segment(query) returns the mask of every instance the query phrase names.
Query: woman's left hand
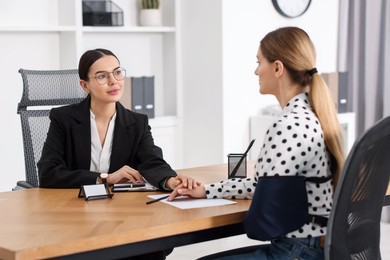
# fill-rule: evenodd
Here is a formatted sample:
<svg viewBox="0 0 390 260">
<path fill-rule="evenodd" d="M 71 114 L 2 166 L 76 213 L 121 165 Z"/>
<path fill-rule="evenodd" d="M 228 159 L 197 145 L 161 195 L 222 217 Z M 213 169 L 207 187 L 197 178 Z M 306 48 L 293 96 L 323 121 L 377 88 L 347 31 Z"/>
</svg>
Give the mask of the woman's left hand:
<svg viewBox="0 0 390 260">
<path fill-rule="evenodd" d="M 206 198 L 206 191 L 204 186 L 203 185 L 199 185 L 195 188 L 192 189 L 184 188 L 181 184 L 174 189 L 168 198 L 168 201 L 173 201 L 177 196 L 181 196 L 181 195 L 190 197 L 191 198 Z"/>
<path fill-rule="evenodd" d="M 167 187 L 173 190 L 180 185 L 185 188 L 189 189 L 190 190 L 194 189 L 200 185 L 202 183 L 189 177 L 185 175 L 177 175 L 179 176 L 169 178 L 166 184 Z"/>
</svg>

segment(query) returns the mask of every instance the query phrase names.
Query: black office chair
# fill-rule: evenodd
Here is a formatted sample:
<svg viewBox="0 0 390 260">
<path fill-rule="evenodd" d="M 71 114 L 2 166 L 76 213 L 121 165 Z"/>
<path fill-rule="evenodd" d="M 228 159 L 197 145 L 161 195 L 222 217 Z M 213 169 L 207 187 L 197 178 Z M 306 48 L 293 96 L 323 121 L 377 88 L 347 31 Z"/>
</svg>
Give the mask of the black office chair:
<svg viewBox="0 0 390 260">
<path fill-rule="evenodd" d="M 77 103 L 84 99 L 86 94 L 79 85 L 79 78 L 77 69 L 67 70 L 30 70 L 20 69 L 19 72 L 21 74 L 23 82 L 23 91 L 21 100 L 18 105 L 17 113 L 20 114 L 23 138 L 25 165 L 25 172 L 26 180 L 18 181 L 16 186 L 13 190 L 39 187 L 37 165 L 40 158 L 44 141 L 45 141 L 50 122 L 49 117 L 50 109 L 55 106 Z"/>
<path fill-rule="evenodd" d="M 378 122 L 364 133 L 355 143 L 347 158 L 337 187 L 334 196 L 334 203 L 328 223 L 328 227 L 325 246 L 325 259 L 357 259 L 361 260 L 366 259 L 381 259 L 380 248 L 380 221 L 382 208 L 387 187 L 389 183 L 390 169 L 390 117 L 386 117 Z"/>
</svg>

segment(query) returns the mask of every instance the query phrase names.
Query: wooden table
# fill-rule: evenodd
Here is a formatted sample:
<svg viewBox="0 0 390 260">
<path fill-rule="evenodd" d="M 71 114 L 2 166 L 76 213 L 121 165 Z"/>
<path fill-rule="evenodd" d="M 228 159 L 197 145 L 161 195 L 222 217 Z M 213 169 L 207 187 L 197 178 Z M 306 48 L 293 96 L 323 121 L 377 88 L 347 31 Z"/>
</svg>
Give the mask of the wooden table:
<svg viewBox="0 0 390 260">
<path fill-rule="evenodd" d="M 147 200 L 151 200 L 146 196 L 157 192 L 140 192 L 116 193 L 112 199 L 86 201 L 77 197 L 79 191 L 75 189 L 41 189 L 34 189 L 0 193 L 0 259 L 33 259 L 52 258 L 62 256 L 68 256 L 74 259 L 100 259 L 119 258 L 127 255 L 138 254 L 154 250 L 159 250 L 224 237 L 240 234 L 244 232 L 241 222 L 250 204 L 250 200 L 239 200 L 236 204 L 224 206 L 182 210 L 163 203 L 145 204 Z M 196 176 L 205 181 L 218 181 L 227 177 L 227 165 L 217 165 L 177 171 L 181 174 Z"/>
<path fill-rule="evenodd" d="M 53 258 L 63 256 L 75 259 L 103 259 L 116 258 L 149 252 L 151 248 L 155 251 L 244 233 L 242 221 L 251 201 L 247 200 L 238 200 L 232 205 L 196 209 L 182 210 L 163 203 L 145 204 L 149 199 L 147 195 L 156 193 L 135 192 L 131 193 L 116 193 L 112 199 L 86 201 L 77 197 L 79 191 L 75 189 L 32 189 L 0 193 L 0 259 L 32 259 Z M 177 173 L 190 175 L 206 182 L 215 182 L 226 178 L 227 165 L 219 165 L 180 170 Z M 390 185 L 387 191 L 387 201 L 390 202 Z M 253 167 L 248 166 L 249 175 L 253 174 Z"/>
</svg>

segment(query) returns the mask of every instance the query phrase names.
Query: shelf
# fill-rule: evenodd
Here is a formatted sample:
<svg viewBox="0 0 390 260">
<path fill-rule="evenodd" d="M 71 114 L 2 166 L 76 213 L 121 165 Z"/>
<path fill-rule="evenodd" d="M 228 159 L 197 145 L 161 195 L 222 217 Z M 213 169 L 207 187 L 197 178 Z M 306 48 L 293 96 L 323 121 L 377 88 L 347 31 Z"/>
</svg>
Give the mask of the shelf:
<svg viewBox="0 0 390 260">
<path fill-rule="evenodd" d="M 173 127 L 177 126 L 177 117 L 175 116 L 158 116 L 160 117 L 150 118 L 149 121 L 151 126 L 156 128 L 159 127 Z"/>
<path fill-rule="evenodd" d="M 102 27 L 84 26 L 80 31 L 88 33 L 88 32 L 97 33 L 95 32 L 102 33 L 174 33 L 176 28 L 172 27 L 116 27 L 112 26 Z M 25 33 L 26 32 L 36 33 L 47 32 L 74 32 L 78 29 L 74 26 L 16 26 L 6 27 L 0 26 L 0 32 L 17 32 L 15 33 L 21 32 Z"/>
<path fill-rule="evenodd" d="M 100 27 L 88 26 L 84 26 L 82 29 L 83 32 L 91 32 L 112 33 L 166 33 L 175 32 L 175 28 L 173 27 L 143 27 L 139 26 L 129 27 L 113 27 L 115 26 L 109 27 L 104 26 L 106 27 L 98 26 Z"/>
<path fill-rule="evenodd" d="M 33 33 L 52 32 L 72 32 L 76 30 L 76 26 L 0 26 L 0 32 L 12 32 L 19 33 L 17 32 L 26 33 L 26 32 Z"/>
</svg>

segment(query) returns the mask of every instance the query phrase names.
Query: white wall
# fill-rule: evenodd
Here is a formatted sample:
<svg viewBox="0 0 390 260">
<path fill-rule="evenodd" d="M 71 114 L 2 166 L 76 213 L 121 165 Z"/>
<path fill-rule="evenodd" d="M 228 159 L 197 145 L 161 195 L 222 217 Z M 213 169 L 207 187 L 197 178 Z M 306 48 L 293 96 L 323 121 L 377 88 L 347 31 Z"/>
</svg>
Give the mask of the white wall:
<svg viewBox="0 0 390 260">
<path fill-rule="evenodd" d="M 200 0 L 187 0 L 182 2 L 188 16 L 183 16 L 183 36 L 188 25 L 187 37 L 183 39 L 183 60 L 184 67 L 183 88 L 189 93 L 184 93 L 184 146 L 187 166 L 205 165 L 211 163 L 220 163 L 226 161 L 228 153 L 243 152 L 249 143 L 249 118 L 268 105 L 278 103 L 272 96 L 261 96 L 258 91 L 258 79 L 254 74 L 257 50 L 261 38 L 270 31 L 283 26 L 300 26 L 309 33 L 317 49 L 317 67 L 320 72 L 327 72 L 336 71 L 338 20 L 338 0 L 320 1 L 313 1 L 308 11 L 301 17 L 293 19 L 284 18 L 276 12 L 271 1 L 248 0 L 244 2 L 235 0 L 212 1 Z M 222 67 L 217 67 L 219 62 Z M 188 55 L 187 51 L 193 52 Z M 193 21 L 196 16 L 197 20 Z"/>
<path fill-rule="evenodd" d="M 1 86 L 2 92 L 0 96 L 0 116 L 1 120 L 0 145 L 0 164 L 1 168 L 0 177 L 0 191 L 10 191 L 15 185 L 17 180 L 24 179 L 24 162 L 22 138 L 20 119 L 16 112 L 18 103 L 20 100 L 22 92 L 22 80 L 18 71 L 20 68 L 43 69 L 43 66 L 49 66 L 55 68 L 59 68 L 59 57 L 51 55 L 54 53 L 59 53 L 59 40 L 58 35 L 51 33 L 47 33 L 47 37 L 42 37 L 38 34 L 32 33 L 20 34 L 16 34 L 12 32 L 0 32 L 0 50 L 1 56 L 0 63 L 1 77 L 2 75 Z M 22 25 L 23 16 L 32 21 L 31 26 L 39 26 L 48 23 L 54 23 L 57 19 L 56 15 L 48 10 L 57 9 L 56 5 L 56 1 L 46 0 L 29 1 L 15 0 L 1 0 L 0 19 L 0 26 L 12 26 Z M 8 10 L 19 10 L 18 15 Z M 38 52 L 37 49 L 43 49 L 47 52 Z"/>
<path fill-rule="evenodd" d="M 217 163 L 222 161 L 223 148 L 222 144 L 223 140 L 223 99 L 222 95 L 223 91 L 222 71 L 223 67 L 222 48 L 223 44 L 222 39 L 222 17 L 221 0 L 186 0 L 182 2 L 182 36 L 183 80 L 182 84 L 183 98 L 182 102 L 183 110 L 183 164 L 187 167 L 191 166 L 212 164 Z"/>
</svg>

